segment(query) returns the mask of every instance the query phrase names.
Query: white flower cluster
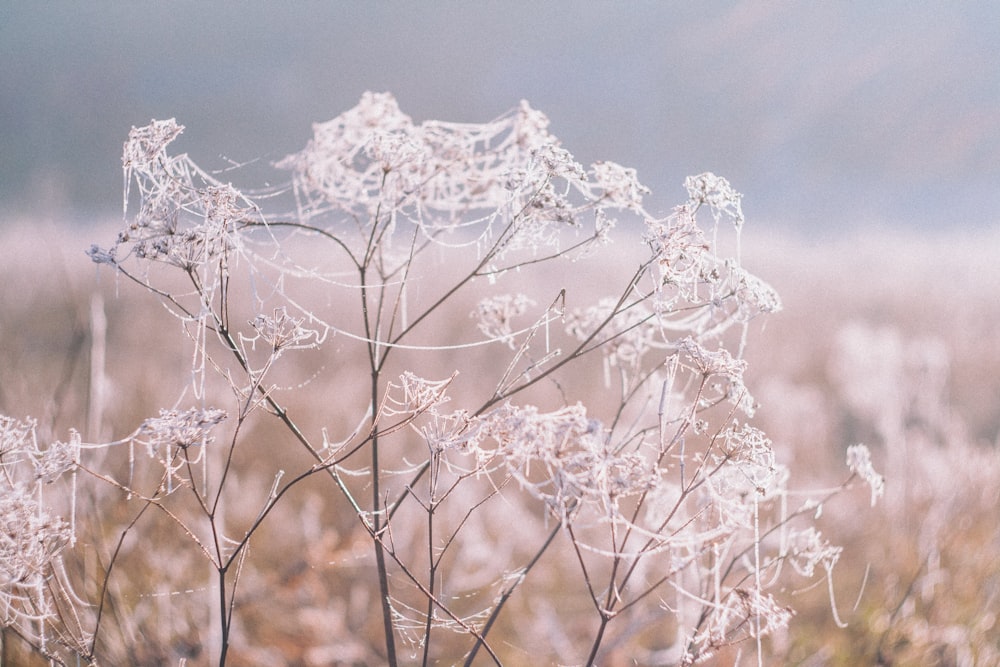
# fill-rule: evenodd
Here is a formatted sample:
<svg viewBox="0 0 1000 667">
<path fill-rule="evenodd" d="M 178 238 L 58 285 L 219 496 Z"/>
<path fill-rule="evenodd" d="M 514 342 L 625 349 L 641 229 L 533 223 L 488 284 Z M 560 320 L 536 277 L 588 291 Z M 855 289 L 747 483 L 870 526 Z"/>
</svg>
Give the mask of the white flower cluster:
<svg viewBox="0 0 1000 667">
<path fill-rule="evenodd" d="M 613 223 L 603 213 L 604 209 L 641 211 L 642 195 L 649 191 L 638 182 L 635 171 L 610 162 L 596 163 L 588 173 L 548 130 L 547 117 L 523 101 L 517 109 L 487 124 L 470 124 L 429 121 L 418 125 L 400 109 L 390 93 L 365 93 L 357 106 L 332 120 L 314 125 L 314 137 L 303 150 L 278 161 L 277 166 L 292 171 L 301 220 L 311 220 L 327 212 L 345 213 L 367 225 L 380 225 L 384 214 L 389 231 L 403 219 L 415 224 L 430 238 L 443 231 L 482 224 L 481 237 L 499 242 L 504 253 L 523 248 L 558 247 L 561 229 L 580 226 L 580 212 L 591 209 L 597 211 L 599 238 Z"/>
<path fill-rule="evenodd" d="M 695 176 L 691 176 L 685 179 L 684 186 L 688 193 L 690 202 L 696 207 L 703 205 L 708 205 L 717 224 L 723 216 L 728 218 L 738 231 L 743 225 L 744 219 L 741 202 L 742 195 L 733 189 L 727 179 L 718 176 L 709 172 Z"/>
<path fill-rule="evenodd" d="M 226 419 L 226 412 L 219 409 L 203 409 L 193 408 L 186 410 L 161 410 L 159 417 L 145 419 L 139 429 L 136 437 L 147 445 L 151 455 L 163 448 L 170 449 L 177 447 L 184 449 L 194 446 L 202 446 L 210 444 L 213 440 L 211 429 Z"/>
<path fill-rule="evenodd" d="M 131 255 L 138 259 L 162 262 L 187 270 L 192 270 L 230 250 L 236 242 L 235 230 L 256 215 L 257 207 L 232 185 L 220 182 L 197 167 L 186 155 L 170 156 L 165 150 L 183 131 L 183 127 L 171 119 L 166 121 L 154 121 L 148 126 L 132 129 L 124 148 L 123 160 L 126 183 L 138 187 L 140 197 L 139 209 L 126 224 L 111 248 L 91 247 L 88 254 L 94 262 L 117 265 Z M 127 216 L 129 203 L 127 188 L 125 203 Z"/>
<path fill-rule="evenodd" d="M 739 195 L 733 191 L 726 180 L 709 173 L 687 179 L 685 184 L 689 194 L 689 201 L 676 208 L 671 216 L 657 220 L 647 220 L 646 242 L 650 246 L 659 271 L 659 279 L 656 289 L 657 311 L 666 314 L 677 314 L 690 310 L 691 306 L 703 306 L 687 317 L 689 324 L 699 333 L 723 329 L 735 323 L 745 323 L 757 315 L 776 312 L 781 309 L 781 302 L 775 290 L 740 266 L 738 258 L 720 257 L 697 220 L 697 212 L 707 204 L 715 220 L 715 237 L 718 233 L 718 224 L 724 216 L 731 221 L 738 237 L 744 221 Z"/>
<path fill-rule="evenodd" d="M 75 469 L 79 462 L 80 436 L 75 431 L 68 442 L 55 442 L 46 448 L 40 447 L 37 440 L 37 423 L 33 420 L 20 420 L 0 415 L 0 627 L 14 627 L 17 633 L 43 646 L 61 617 L 61 594 L 71 595 L 68 585 L 63 579 L 62 552 L 74 543 L 73 526 L 43 502 L 43 489 L 65 473 Z"/>
<path fill-rule="evenodd" d="M 276 353 L 282 350 L 308 348 L 316 345 L 320 335 L 317 330 L 304 327 L 304 318 L 296 318 L 289 315 L 286 308 L 282 306 L 274 309 L 271 315 L 258 314 L 250 323 L 259 338 Z"/>
<path fill-rule="evenodd" d="M 502 462 L 505 470 L 533 495 L 542 500 L 556 516 L 565 521 L 585 504 L 607 517 L 618 520 L 618 502 L 624 498 L 651 489 L 655 481 L 656 469 L 644 457 L 635 452 L 618 451 L 610 445 L 607 431 L 599 421 L 587 417 L 585 408 L 580 403 L 552 412 L 541 412 L 534 406 L 519 406 L 506 403 L 484 416 L 479 436 L 479 449 Z"/>
</svg>

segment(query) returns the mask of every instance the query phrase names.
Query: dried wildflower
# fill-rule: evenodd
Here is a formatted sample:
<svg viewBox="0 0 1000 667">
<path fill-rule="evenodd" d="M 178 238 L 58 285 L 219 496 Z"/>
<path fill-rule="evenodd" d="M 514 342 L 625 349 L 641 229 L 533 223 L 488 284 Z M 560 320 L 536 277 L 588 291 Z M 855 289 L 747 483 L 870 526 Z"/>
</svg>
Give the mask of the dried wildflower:
<svg viewBox="0 0 1000 667">
<path fill-rule="evenodd" d="M 278 162 L 278 167 L 292 170 L 295 187 L 311 213 L 318 213 L 326 209 L 374 213 L 386 196 L 392 206 L 399 206 L 420 189 L 421 195 L 409 202 L 420 207 L 438 210 L 452 210 L 470 191 L 469 185 L 474 182 L 480 186 L 479 195 L 484 198 L 483 205 L 498 205 L 503 199 L 496 196 L 495 180 L 487 170 L 493 169 L 475 149 L 480 140 L 488 142 L 494 133 L 465 125 L 431 122 L 418 126 L 406 115 L 401 112 L 395 99 L 388 93 L 365 93 L 356 107 L 327 122 L 313 125 L 314 136 L 305 149 Z"/>
<path fill-rule="evenodd" d="M 364 149 L 365 153 L 369 158 L 378 163 L 384 173 L 397 172 L 404 168 L 420 173 L 420 163 L 428 156 L 424 146 L 414 139 L 399 132 L 376 132 L 368 140 Z"/>
<path fill-rule="evenodd" d="M 745 360 L 734 358 L 730 352 L 720 345 L 716 350 L 710 351 L 699 343 L 690 335 L 677 342 L 677 347 L 694 366 L 699 372 L 707 376 L 720 375 L 733 381 L 741 381 L 747 365 Z"/>
<path fill-rule="evenodd" d="M 156 162 L 164 158 L 166 146 L 177 138 L 184 130 L 184 126 L 178 124 L 174 118 L 163 120 L 153 120 L 149 125 L 137 128 L 133 127 L 125 144 L 123 152 L 123 163 L 126 168 L 144 172 L 154 171 Z"/>
<path fill-rule="evenodd" d="M 483 437 L 482 420 L 473 416 L 463 409 L 449 414 L 432 413 L 428 422 L 419 428 L 419 432 L 427 443 L 432 452 L 443 452 L 451 450 L 456 450 L 464 453 L 477 452 L 478 444 Z"/>
<path fill-rule="evenodd" d="M 742 322 L 746 322 L 759 315 L 779 312 L 782 308 L 781 300 L 776 290 L 758 277 L 753 275 L 741 268 L 732 268 L 732 280 L 735 284 L 734 295 L 737 305 L 736 320 Z"/>
<path fill-rule="evenodd" d="M 36 451 L 37 445 L 35 438 L 35 430 L 38 422 L 34 419 L 20 420 L 0 414 L 0 465 L 4 468 L 12 466 L 29 454 Z"/>
<path fill-rule="evenodd" d="M 137 431 L 137 437 L 147 445 L 151 455 L 163 448 L 171 449 L 177 447 L 184 449 L 189 447 L 207 445 L 212 442 L 211 429 L 226 419 L 227 415 L 225 411 L 218 409 L 201 409 L 194 408 L 183 411 L 173 410 L 161 410 L 159 417 L 146 419 Z"/>
<path fill-rule="evenodd" d="M 742 195 L 734 190 L 726 179 L 709 172 L 686 178 L 684 184 L 688 192 L 690 201 L 697 206 L 708 204 L 717 223 L 723 214 L 730 219 L 738 231 L 744 223 L 744 217 L 741 204 Z"/>
<path fill-rule="evenodd" d="M 788 558 L 795 570 L 803 576 L 813 577 L 816 564 L 822 565 L 829 572 L 838 560 L 843 550 L 841 547 L 831 545 L 827 540 L 823 539 L 819 531 L 810 526 L 791 535 L 789 542 Z"/>
<path fill-rule="evenodd" d="M 54 442 L 47 448 L 40 453 L 35 462 L 35 476 L 45 483 L 51 483 L 61 475 L 75 468 L 79 460 L 81 445 L 81 435 L 75 430 L 71 430 L 69 442 L 58 441 Z"/>
<path fill-rule="evenodd" d="M 516 143 L 519 147 L 530 151 L 542 145 L 550 143 L 554 140 L 548 131 L 549 119 L 544 113 L 531 107 L 527 101 L 521 100 L 514 121 L 513 131 Z"/>
<path fill-rule="evenodd" d="M 9 595 L 10 588 L 17 587 L 29 588 L 43 582 L 50 573 L 53 562 L 71 539 L 69 526 L 61 519 L 52 515 L 33 498 L 28 490 L 16 484 L 3 489 L 3 501 L 0 505 L 0 590 Z"/>
<path fill-rule="evenodd" d="M 642 199 L 644 195 L 649 194 L 650 190 L 638 181 L 636 169 L 627 168 L 613 162 L 595 162 L 591 169 L 596 185 L 601 191 L 601 199 L 614 206 L 638 212 L 642 210 Z"/>
<path fill-rule="evenodd" d="M 564 521 L 586 506 L 607 518 L 618 521 L 618 500 L 649 490 L 654 487 L 657 474 L 655 466 L 636 452 L 621 452 L 610 446 L 607 432 L 599 421 L 588 418 L 582 405 L 573 405 L 554 412 L 543 413 L 533 406 L 517 406 L 506 404 L 485 416 L 484 434 L 497 443 L 496 454 L 505 462 L 508 472 L 530 493 L 544 502 L 553 513 Z"/>
<path fill-rule="evenodd" d="M 677 350 L 682 356 L 682 360 L 705 378 L 714 378 L 715 381 L 707 385 L 703 398 L 708 401 L 725 399 L 736 405 L 748 416 L 754 416 L 756 405 L 743 380 L 746 364 L 745 360 L 736 358 L 726 349 L 720 345 L 715 351 L 709 350 L 696 341 L 693 337 L 688 336 L 677 342 Z"/>
<path fill-rule="evenodd" d="M 847 464 L 850 470 L 862 478 L 869 486 L 871 490 L 871 504 L 874 508 L 878 498 L 884 494 L 884 477 L 876 472 L 872 463 L 869 450 L 864 444 L 857 444 L 849 447 L 847 451 Z"/>
<path fill-rule="evenodd" d="M 91 248 L 91 259 L 127 271 L 140 259 L 182 268 L 186 292 L 178 293 L 153 270 L 139 280 L 167 302 L 196 340 L 196 371 L 216 367 L 249 402 L 263 400 L 319 462 L 309 473 L 328 474 L 375 539 L 387 654 L 399 630 L 432 653 L 446 654 L 432 628 L 489 632 L 499 610 L 550 542 L 528 564 L 501 559 L 493 547 L 503 528 L 489 519 L 495 503 L 537 518 L 539 505 L 566 528 L 587 586 L 604 624 L 626 609 L 653 603 L 670 584 L 701 608 L 677 613 L 678 632 L 693 631 L 692 656 L 783 626 L 791 614 L 764 593 L 763 535 L 786 534 L 773 500 L 784 495 L 788 476 L 764 433 L 748 425 L 720 420 L 727 398 L 749 413 L 754 407 L 743 383 L 746 362 L 723 344 L 727 330 L 781 307 L 776 292 L 718 249 L 721 219 L 743 226 L 741 199 L 726 180 L 709 173 L 687 179 L 688 200 L 664 220 L 650 220 L 641 203 L 648 192 L 633 169 L 602 161 L 585 170 L 548 130 L 548 118 L 525 103 L 489 123 L 412 122 L 388 93 L 365 93 L 356 107 L 314 128 L 306 147 L 276 165 L 289 171 L 295 212 L 273 219 L 233 188 L 165 149 L 182 128 L 165 121 L 134 131 L 125 152 L 126 173 L 141 202 L 110 249 Z M 550 273 L 526 275 L 556 256 L 576 258 L 607 241 L 619 211 L 645 221 L 649 257 L 615 295 L 566 315 L 566 333 L 580 343 L 566 351 L 548 347 L 540 360 L 518 338 L 550 322 L 555 307 L 525 330 L 516 325 L 536 304 L 524 293 L 481 298 L 472 315 L 480 333 L 513 349 L 513 360 L 491 367 L 500 381 L 470 382 L 458 408 L 446 410 L 452 379 L 431 380 L 406 370 L 419 337 L 454 326 L 447 309 L 476 285 L 524 271 L 523 289 L 537 299 Z M 343 331 L 344 348 L 356 343 L 368 354 L 371 403 L 341 445 L 316 446 L 278 402 L 282 392 L 260 384 L 256 346 L 274 363 L 283 349 L 320 346 L 323 331 Z M 167 488 L 176 480 L 204 496 L 215 478 L 232 486 L 237 475 L 205 476 L 200 490 L 190 475 L 226 414 L 219 409 L 168 410 L 144 422 L 132 439 L 163 464 Z M 619 381 L 599 420 L 573 399 L 594 360 Z M 814 533 L 795 535 L 787 555 L 802 572 L 835 560 L 833 550 Z M 70 468 L 74 438 L 37 461 L 35 487 Z M 476 550 L 476 585 L 465 592 L 449 564 L 467 560 L 462 549 Z M 468 250 L 454 266 L 457 285 L 429 280 L 456 247 Z M 180 502 L 167 511 L 200 546 L 203 529 L 187 521 Z M 345 316 L 328 290 L 349 290 L 362 312 Z M 503 586 L 490 608 L 470 610 L 490 580 Z M 252 330 L 232 345 L 230 322 L 247 312 Z M 346 459 L 368 447 L 372 468 L 346 469 Z M 217 561 L 223 592 L 235 590 L 234 568 Z M 213 352 L 212 330 L 237 360 L 228 364 Z M 278 473 L 268 495 L 269 504 L 293 497 L 281 487 Z M 515 395 L 553 402 L 546 406 L 513 404 Z M 412 547 L 424 540 L 432 556 L 413 560 Z M 414 449 L 401 439 L 415 432 L 427 447 Z M 339 259 L 329 270 L 312 267 L 333 254 Z M 317 239 L 334 250 L 308 254 Z M 304 288 L 309 278 L 322 282 L 322 291 Z M 419 588 L 431 605 L 413 604 Z M 236 429 L 231 454 L 247 431 Z M 520 557 L 521 544 L 511 544 L 509 556 Z M 269 315 L 259 311 L 264 304 L 278 304 Z"/>
<path fill-rule="evenodd" d="M 180 268 L 188 272 L 205 270 L 206 263 L 214 262 L 241 245 L 236 232 L 249 221 L 258 217 L 259 208 L 230 184 L 223 183 L 199 168 L 187 155 L 169 156 L 166 148 L 184 129 L 171 119 L 166 121 L 152 121 L 150 125 L 132 130 L 123 150 L 123 161 L 126 183 L 125 201 L 125 224 L 110 249 L 92 245 L 87 254 L 95 263 L 108 264 L 127 272 L 127 260 L 131 257 L 141 261 L 160 262 Z M 133 188 L 139 192 L 139 208 L 129 216 L 130 194 Z M 205 285 L 213 282 L 203 277 Z"/>
<path fill-rule="evenodd" d="M 794 613 L 791 608 L 779 605 L 771 595 L 763 595 L 758 591 L 735 588 L 727 598 L 725 606 L 716 620 L 723 627 L 744 627 L 751 637 L 764 636 L 787 626 Z"/>
<path fill-rule="evenodd" d="M 533 163 L 540 166 L 547 178 L 561 178 L 571 182 L 583 180 L 587 177 L 582 166 L 574 160 L 572 154 L 554 143 L 544 143 L 532 152 Z"/>
<path fill-rule="evenodd" d="M 681 660 L 681 665 L 692 665 L 712 655 L 714 651 L 744 639 L 764 636 L 786 627 L 795 613 L 791 608 L 779 605 L 771 595 L 762 595 L 759 591 L 742 588 L 734 588 L 727 593 L 722 601 L 713 605 L 710 612 L 705 619 L 704 628 L 690 638 L 685 653 Z"/>
<path fill-rule="evenodd" d="M 433 413 L 441 405 L 451 400 L 447 393 L 447 389 L 456 376 L 457 372 L 450 377 L 440 381 L 428 380 L 408 371 L 399 376 L 399 384 L 391 383 L 388 398 L 382 409 L 383 414 L 390 415 L 418 415 L 429 411 Z M 396 389 L 402 389 L 401 396 L 397 395 Z"/>
<path fill-rule="evenodd" d="M 683 206 L 676 209 L 670 217 L 660 220 L 647 220 L 645 240 L 650 247 L 659 271 L 656 302 L 659 312 L 670 313 L 681 303 L 697 301 L 702 277 L 711 258 L 710 247 L 703 231 L 698 224 L 692 209 Z"/>
<path fill-rule="evenodd" d="M 302 318 L 296 318 L 289 316 L 284 306 L 274 309 L 271 316 L 258 314 L 250 323 L 257 333 L 257 336 L 275 352 L 286 349 L 300 349 L 314 346 L 319 337 L 318 331 L 304 327 Z"/>
<path fill-rule="evenodd" d="M 488 297 L 479 302 L 473 314 L 479 320 L 477 326 L 480 331 L 490 339 L 499 341 L 514 349 L 514 338 L 512 328 L 512 320 L 526 312 L 529 307 L 536 305 L 533 300 L 522 294 L 515 295 L 500 295 Z"/>
</svg>

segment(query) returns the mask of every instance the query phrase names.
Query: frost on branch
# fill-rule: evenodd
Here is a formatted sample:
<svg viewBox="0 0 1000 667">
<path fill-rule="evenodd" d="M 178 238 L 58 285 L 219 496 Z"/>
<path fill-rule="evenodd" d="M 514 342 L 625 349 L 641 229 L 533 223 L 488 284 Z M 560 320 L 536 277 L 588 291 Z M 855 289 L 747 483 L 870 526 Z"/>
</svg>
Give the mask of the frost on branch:
<svg viewBox="0 0 1000 667">
<path fill-rule="evenodd" d="M 205 450 L 214 440 L 212 430 L 226 419 L 227 415 L 225 411 L 218 409 L 203 409 L 193 408 L 186 410 L 161 410 L 159 416 L 146 419 L 142 424 L 133 437 L 134 442 L 144 445 L 150 458 L 158 460 L 166 474 L 166 490 L 171 493 L 175 488 L 174 482 L 182 468 L 191 463 L 203 461 L 205 454 Z"/>
<path fill-rule="evenodd" d="M 366 93 L 354 108 L 315 126 L 305 147 L 274 164 L 286 182 L 267 189 L 267 206 L 169 149 L 183 128 L 171 120 L 132 130 L 124 155 L 127 209 L 123 227 L 112 246 L 89 255 L 144 286 L 181 320 L 192 347 L 194 390 L 202 406 L 234 401 L 230 409 L 169 410 L 145 421 L 127 442 L 147 447 L 158 487 L 146 495 L 180 504 L 191 493 L 211 526 L 181 531 L 203 551 L 202 534 L 234 534 L 233 556 L 296 495 L 289 487 L 311 477 L 327 476 L 329 509 L 357 515 L 360 538 L 375 547 L 375 580 L 389 647 L 397 633 L 433 661 L 441 634 L 471 641 L 461 652 L 508 644 L 496 628 L 519 627 L 517 618 L 493 624 L 515 592 L 532 586 L 534 563 L 550 568 L 544 576 L 583 597 L 602 625 L 589 662 L 600 662 L 604 625 L 669 615 L 677 636 L 676 655 L 695 661 L 732 642 L 760 636 L 786 625 L 792 613 L 764 590 L 779 581 L 783 558 L 802 574 L 833 562 L 836 550 L 807 529 L 793 532 L 789 477 L 776 444 L 748 422 L 756 407 L 744 382 L 749 322 L 782 308 L 777 292 L 742 266 L 738 242 L 745 223 L 740 196 L 725 179 L 707 172 L 685 180 L 686 199 L 665 218 L 648 214 L 637 171 L 606 160 L 584 167 L 550 131 L 548 118 L 525 102 L 488 123 L 414 122 L 388 93 Z M 202 497 L 220 467 L 219 485 L 250 476 L 273 480 L 259 515 L 241 542 Z M 269 420 L 286 438 L 267 451 L 282 452 L 277 462 L 243 453 L 257 425 L 252 419 Z M 71 461 L 56 447 L 38 479 L 58 480 Z M 551 538 L 525 532 L 512 541 L 498 528 L 515 515 Z M 560 624 L 574 646 L 589 643 L 575 628 L 589 625 L 573 616 Z M 212 444 L 227 413 L 236 415 L 229 440 Z M 305 456 L 306 472 L 267 467 L 297 461 L 285 448 Z M 244 566 L 229 568 L 221 551 L 213 560 L 222 580 Z M 528 625 L 543 593 L 525 590 Z M 459 563 L 455 553 L 476 554 L 473 569 Z M 873 481 L 859 455 L 855 472 Z M 633 649 L 643 638 L 614 638 Z M 622 252 L 601 255 L 614 242 Z M 253 460 L 251 476 L 238 467 Z M 197 462 L 203 479 L 190 477 Z"/>
</svg>

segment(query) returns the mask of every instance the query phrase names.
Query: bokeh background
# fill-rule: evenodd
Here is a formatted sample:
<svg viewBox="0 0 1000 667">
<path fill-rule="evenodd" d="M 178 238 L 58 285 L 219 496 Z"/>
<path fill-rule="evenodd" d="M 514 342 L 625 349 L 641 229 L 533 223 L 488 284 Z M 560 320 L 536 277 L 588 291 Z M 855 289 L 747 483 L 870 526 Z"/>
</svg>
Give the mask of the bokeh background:
<svg viewBox="0 0 1000 667">
<path fill-rule="evenodd" d="M 989 0 L 792 3 L 767 1 L 641 2 L 300 2 L 122 2 L 115 0 L 29 2 L 2 0 L 0 12 L 0 223 L 13 217 L 85 219 L 120 211 L 120 148 L 129 127 L 174 116 L 188 128 L 179 147 L 207 168 L 259 159 L 263 165 L 303 146 L 311 126 L 354 105 L 364 90 L 392 91 L 415 120 L 435 119 L 479 122 L 496 117 L 525 99 L 551 117 L 553 130 L 583 163 L 605 158 L 636 168 L 656 194 L 652 209 L 672 207 L 685 175 L 710 170 L 725 176 L 748 197 L 748 213 L 755 220 L 815 237 L 864 228 L 947 229 L 995 227 L 1000 200 L 1000 7 Z"/>
<path fill-rule="evenodd" d="M 833 579 L 846 630 L 834 626 L 825 587 L 787 591 L 799 612 L 787 637 L 774 643 L 774 664 L 821 665 L 891 664 L 994 665 L 1000 657 L 1000 521 L 1000 298 L 1000 5 L 994 2 L 526 2 L 161 2 L 0 0 L 0 320 L 0 413 L 37 417 L 46 434 L 61 438 L 73 426 L 93 439 L 121 437 L 174 401 L 190 379 L 189 356 L 175 321 L 138 289 L 95 269 L 82 251 L 92 243 L 111 244 L 122 205 L 121 147 L 131 127 L 173 116 L 188 129 L 172 147 L 207 169 L 224 169 L 238 187 L 286 177 L 269 164 L 305 146 L 313 124 L 353 107 L 365 90 L 391 91 L 414 120 L 487 121 L 527 100 L 550 117 L 552 131 L 583 165 L 602 158 L 635 167 L 652 192 L 646 208 L 660 215 L 684 200 L 683 177 L 709 170 L 724 176 L 744 195 L 746 266 L 779 289 L 786 310 L 750 331 L 748 386 L 761 403 L 757 422 L 774 440 L 778 456 L 805 485 L 823 486 L 841 479 L 846 446 L 865 441 L 887 479 L 887 501 L 872 509 L 863 491 L 825 509 L 823 533 L 846 548 Z M 307 552 L 325 583 L 278 584 L 284 599 L 246 621 L 264 647 L 336 647 L 360 630 L 330 624 L 364 615 L 339 613 L 342 573 L 328 554 Z M 299 597 L 322 589 L 314 605 L 328 616 L 307 633 Z M 285 573 L 286 541 L 260 555 L 261 572 Z M 136 589 L 153 588 L 163 575 L 152 564 Z M 332 664 L 283 657 L 245 664 Z M 176 665 L 169 632 L 160 643 Z M 286 609 L 290 631 L 272 622 Z M 169 593 L 187 585 L 160 582 Z M 347 538 L 328 548 L 347 550 Z"/>
</svg>

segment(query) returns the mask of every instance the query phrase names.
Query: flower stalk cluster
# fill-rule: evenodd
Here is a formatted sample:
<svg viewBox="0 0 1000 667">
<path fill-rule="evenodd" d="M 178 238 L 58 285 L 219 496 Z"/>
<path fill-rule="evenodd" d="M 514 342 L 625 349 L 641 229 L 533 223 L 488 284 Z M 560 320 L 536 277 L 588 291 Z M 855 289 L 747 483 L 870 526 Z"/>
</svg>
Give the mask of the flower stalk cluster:
<svg viewBox="0 0 1000 667">
<path fill-rule="evenodd" d="M 92 636 L 109 632 L 101 619 L 131 534 L 170 535 L 211 569 L 212 578 L 183 590 L 210 590 L 216 630 L 192 640 L 225 663 L 234 644 L 244 597 L 270 576 L 254 559 L 302 486 L 319 485 L 329 514 L 354 516 L 354 538 L 363 542 L 382 631 L 359 652 L 392 665 L 419 653 L 424 665 L 438 660 L 504 663 L 504 653 L 546 624 L 548 636 L 573 636 L 550 653 L 553 660 L 593 664 L 648 641 L 641 628 L 657 622 L 673 629 L 675 662 L 688 665 L 743 639 L 756 642 L 788 624 L 793 613 L 765 589 L 778 581 L 784 560 L 805 575 L 819 562 L 831 568 L 838 552 L 808 530 L 792 533 L 809 512 L 790 506 L 790 474 L 768 436 L 749 423 L 756 406 L 744 383 L 743 346 L 751 320 L 781 309 L 776 291 L 743 268 L 737 247 L 745 223 L 740 196 L 726 180 L 708 172 L 686 180 L 687 199 L 664 219 L 648 214 L 636 171 L 605 160 L 583 167 L 549 130 L 546 116 L 525 103 L 489 123 L 413 122 L 389 94 L 366 93 L 355 108 L 315 127 L 306 148 L 275 163 L 288 180 L 262 204 L 169 148 L 184 129 L 172 119 L 133 129 L 124 150 L 126 219 L 112 246 L 91 248 L 90 258 L 139 284 L 177 316 L 191 348 L 194 408 L 163 410 L 119 443 L 130 451 L 128 472 L 80 463 L 80 437 L 37 453 L 23 423 L 4 422 L 3 464 L 12 503 L 4 504 L 6 623 L 34 623 L 55 613 L 44 602 L 70 534 L 29 492 L 79 468 L 111 488 L 132 511 L 95 590 Z M 544 616 L 546 581 L 579 597 L 590 614 Z M 633 248 L 622 275 L 600 255 L 612 242 Z M 875 490 L 879 479 L 861 450 L 851 450 L 849 464 Z M 602 274 L 597 290 L 576 287 L 587 266 Z M 735 256 L 722 254 L 720 236 L 735 240 Z M 625 222 L 646 228 L 643 238 L 630 238 Z M 513 516 L 522 529 L 514 539 L 504 526 Z M 28 466 L 36 475 L 25 479 L 7 470 Z M 77 653 L 96 661 L 95 642 Z M 317 520 L 306 542 L 325 533 Z M 256 494 L 247 479 L 266 479 Z M 44 536 L 24 542 L 27 529 Z"/>
</svg>

